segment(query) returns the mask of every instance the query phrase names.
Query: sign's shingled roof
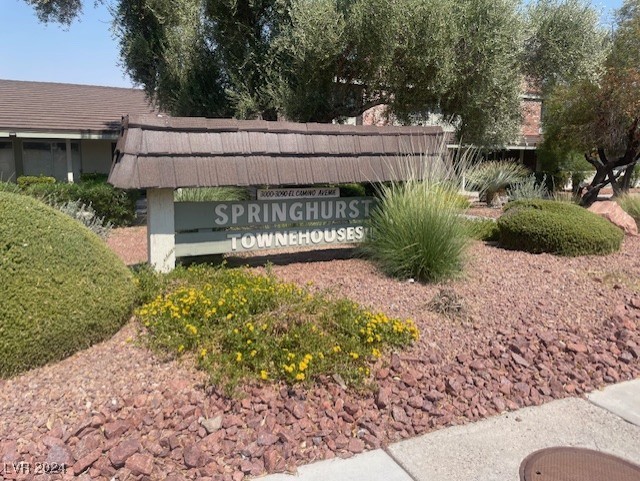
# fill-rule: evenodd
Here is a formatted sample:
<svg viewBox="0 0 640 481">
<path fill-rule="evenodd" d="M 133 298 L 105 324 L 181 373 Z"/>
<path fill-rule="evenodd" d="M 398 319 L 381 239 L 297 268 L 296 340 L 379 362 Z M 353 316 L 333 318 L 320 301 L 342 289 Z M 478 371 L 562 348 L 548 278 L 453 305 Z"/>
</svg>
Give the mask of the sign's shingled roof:
<svg viewBox="0 0 640 481">
<path fill-rule="evenodd" d="M 19 132 L 49 132 L 116 133 L 120 129 L 122 116 L 128 114 L 146 114 L 158 111 L 149 103 L 144 91 L 138 89 L 41 82 L 6 80 L 0 79 L 0 131 Z"/>
<path fill-rule="evenodd" d="M 305 123 L 245 121 L 226 119 L 184 118 L 150 115 L 125 117 L 121 136 L 118 142 L 108 182 L 120 188 L 167 188 L 221 186 L 302 185 L 400 180 L 412 173 L 422 177 L 426 164 L 447 150 L 443 145 L 449 138 L 440 127 L 384 127 Z"/>
</svg>

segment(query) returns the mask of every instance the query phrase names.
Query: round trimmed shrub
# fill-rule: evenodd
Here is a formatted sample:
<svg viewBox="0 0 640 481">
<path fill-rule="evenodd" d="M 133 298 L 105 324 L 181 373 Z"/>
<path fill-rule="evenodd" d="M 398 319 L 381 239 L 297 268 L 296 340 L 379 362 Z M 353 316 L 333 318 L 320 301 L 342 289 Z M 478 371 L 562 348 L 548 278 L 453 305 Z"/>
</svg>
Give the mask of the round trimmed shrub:
<svg viewBox="0 0 640 481">
<path fill-rule="evenodd" d="M 506 208 L 505 213 L 498 219 L 499 237 L 500 245 L 506 248 L 536 253 L 549 253 L 566 256 L 595 255 L 609 254 L 618 250 L 624 237 L 624 233 L 610 222 L 575 204 L 546 200 L 530 200 L 510 203 Z"/>
<path fill-rule="evenodd" d="M 72 218 L 30 197 L 0 191 L 0 378 L 9 377 L 27 369 L 64 358 L 112 335 L 124 324 L 131 310 L 135 294 L 135 286 L 130 272 L 118 257 L 94 234 Z"/>
</svg>

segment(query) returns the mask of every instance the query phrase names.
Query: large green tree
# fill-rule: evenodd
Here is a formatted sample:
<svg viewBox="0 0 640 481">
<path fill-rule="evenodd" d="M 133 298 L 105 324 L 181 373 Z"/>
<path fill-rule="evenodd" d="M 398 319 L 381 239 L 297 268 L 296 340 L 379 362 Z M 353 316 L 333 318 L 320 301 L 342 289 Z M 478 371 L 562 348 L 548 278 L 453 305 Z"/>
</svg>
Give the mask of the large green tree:
<svg viewBox="0 0 640 481">
<path fill-rule="evenodd" d="M 111 6 L 125 70 L 166 110 L 177 115 L 276 119 L 279 115 L 292 120 L 325 122 L 358 115 L 371 106 L 385 104 L 400 121 L 414 121 L 427 113 L 436 113 L 453 121 L 465 142 L 496 146 L 516 140 L 521 120 L 520 99 L 523 75 L 533 74 L 541 85 L 550 85 L 570 76 L 586 75 L 591 57 L 600 49 L 596 15 L 581 0 L 541 0 L 526 9 L 519 0 L 104 0 Z M 81 0 L 24 0 L 34 5 L 41 19 L 69 23 L 82 7 Z"/>
<path fill-rule="evenodd" d="M 585 159 L 596 169 L 596 175 L 581 199 L 584 206 L 595 201 L 601 188 L 610 183 L 616 195 L 628 191 L 636 164 L 640 158 L 640 47 L 640 0 L 626 0 L 618 13 L 610 47 L 606 56 L 594 69 L 594 74 L 590 77 L 556 85 L 549 95 L 545 116 L 545 144 L 559 148 L 579 150 L 585 153 Z"/>
</svg>

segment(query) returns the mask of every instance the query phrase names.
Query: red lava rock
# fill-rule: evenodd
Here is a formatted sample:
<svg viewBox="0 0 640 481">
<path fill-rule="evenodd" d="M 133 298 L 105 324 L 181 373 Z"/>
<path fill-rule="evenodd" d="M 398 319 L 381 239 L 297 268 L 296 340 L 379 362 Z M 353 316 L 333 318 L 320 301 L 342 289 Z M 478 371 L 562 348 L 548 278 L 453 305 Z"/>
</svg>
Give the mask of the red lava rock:
<svg viewBox="0 0 640 481">
<path fill-rule="evenodd" d="M 581 343 L 577 343 L 569 342 L 571 343 L 567 343 L 566 347 L 567 351 L 575 353 L 586 353 L 588 352 L 588 348 L 585 344 Z"/>
<path fill-rule="evenodd" d="M 46 460 L 46 463 L 59 465 L 70 466 L 74 463 L 74 460 L 70 449 L 65 445 L 53 445 L 49 450 Z"/>
<path fill-rule="evenodd" d="M 127 459 L 140 450 L 141 446 L 137 439 L 129 439 L 122 442 L 113 448 L 109 452 L 109 458 L 114 467 L 119 468 L 125 465 Z"/>
<path fill-rule="evenodd" d="M 282 459 L 277 450 L 276 449 L 266 450 L 263 456 L 265 468 L 268 472 L 272 473 L 277 471 L 280 463 Z"/>
<path fill-rule="evenodd" d="M 392 416 L 394 420 L 400 423 L 404 424 L 408 424 L 410 421 L 405 411 L 402 407 L 398 406 L 393 406 L 392 411 Z"/>
<path fill-rule="evenodd" d="M 414 372 L 410 370 L 408 370 L 401 374 L 401 381 L 405 384 L 410 387 L 415 387 L 418 383 Z"/>
<path fill-rule="evenodd" d="M 203 453 L 200 447 L 196 444 L 193 444 L 184 448 L 183 457 L 185 465 L 189 468 L 196 468 L 201 467 L 204 463 L 204 458 Z"/>
<path fill-rule="evenodd" d="M 76 476 L 89 468 L 100 458 L 102 454 L 102 448 L 97 448 L 76 461 L 76 462 L 73 466 L 73 471 Z"/>
<path fill-rule="evenodd" d="M 432 402 L 436 402 L 444 398 L 444 394 L 438 391 L 434 390 L 430 390 L 426 395 L 427 400 L 428 400 Z"/>
<path fill-rule="evenodd" d="M 41 441 L 45 446 L 50 448 L 51 447 L 55 445 L 64 445 L 64 443 L 60 438 L 49 436 L 44 436 L 41 440 Z M 0 453 L 1 455 L 1 450 Z"/>
<path fill-rule="evenodd" d="M 107 439 L 115 438 L 120 436 L 126 432 L 129 429 L 130 425 L 127 421 L 118 420 L 117 421 L 111 422 L 104 425 L 104 434 Z"/>
<path fill-rule="evenodd" d="M 130 470 L 133 475 L 144 475 L 148 476 L 152 473 L 154 465 L 154 461 L 152 457 L 144 454 L 138 453 L 134 454 L 126 460 L 125 467 Z"/>
<path fill-rule="evenodd" d="M 278 442 L 279 441 L 279 437 L 272 433 L 262 432 L 258 434 L 257 441 L 257 445 L 260 446 L 270 446 Z"/>
<path fill-rule="evenodd" d="M 511 355 L 514 361 L 518 364 L 524 367 L 529 367 L 530 363 L 523 357 L 517 353 L 512 351 Z"/>
<path fill-rule="evenodd" d="M 356 438 L 351 438 L 349 441 L 347 449 L 352 453 L 357 454 L 363 452 L 365 448 L 365 444 L 363 440 Z"/>
<path fill-rule="evenodd" d="M 392 393 L 391 388 L 387 386 L 382 386 L 378 391 L 376 398 L 376 405 L 381 409 L 386 408 L 390 403 L 390 398 Z"/>
</svg>

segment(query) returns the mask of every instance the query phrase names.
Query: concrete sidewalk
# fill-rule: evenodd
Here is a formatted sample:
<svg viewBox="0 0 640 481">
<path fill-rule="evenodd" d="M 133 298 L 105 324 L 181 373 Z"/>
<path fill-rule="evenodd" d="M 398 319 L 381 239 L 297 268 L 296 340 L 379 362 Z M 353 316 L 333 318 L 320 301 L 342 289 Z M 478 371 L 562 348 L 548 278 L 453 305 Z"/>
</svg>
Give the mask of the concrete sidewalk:
<svg viewBox="0 0 640 481">
<path fill-rule="evenodd" d="M 589 448 L 610 453 L 640 465 L 640 379 L 615 385 L 589 395 L 587 399 L 569 398 L 496 416 L 476 423 L 448 428 L 390 445 L 386 450 L 375 450 L 345 460 L 337 459 L 319 462 L 299 468 L 297 475 L 280 474 L 262 477 L 261 481 L 519 481 L 518 469 L 525 457 L 536 450 L 553 446 L 569 446 Z"/>
</svg>

